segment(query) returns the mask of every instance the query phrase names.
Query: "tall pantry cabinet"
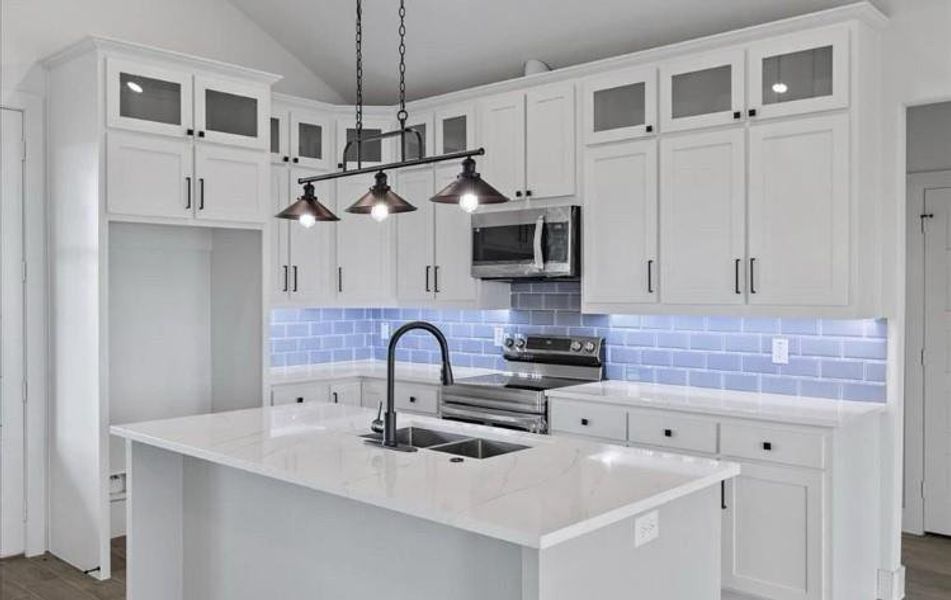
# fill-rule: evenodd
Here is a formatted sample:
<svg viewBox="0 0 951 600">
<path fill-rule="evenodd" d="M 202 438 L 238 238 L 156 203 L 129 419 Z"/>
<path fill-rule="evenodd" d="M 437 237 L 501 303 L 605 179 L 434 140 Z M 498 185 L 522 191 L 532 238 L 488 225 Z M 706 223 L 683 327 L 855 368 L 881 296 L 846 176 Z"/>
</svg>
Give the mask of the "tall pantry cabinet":
<svg viewBox="0 0 951 600">
<path fill-rule="evenodd" d="M 265 388 L 269 194 L 268 122 L 273 74 L 108 40 L 89 38 L 48 59 L 49 81 L 49 139 L 52 379 L 49 433 L 49 547 L 55 555 L 103 580 L 110 577 L 110 537 L 123 534 L 125 510 L 125 446 L 108 435 L 111 424 L 260 406 Z"/>
</svg>

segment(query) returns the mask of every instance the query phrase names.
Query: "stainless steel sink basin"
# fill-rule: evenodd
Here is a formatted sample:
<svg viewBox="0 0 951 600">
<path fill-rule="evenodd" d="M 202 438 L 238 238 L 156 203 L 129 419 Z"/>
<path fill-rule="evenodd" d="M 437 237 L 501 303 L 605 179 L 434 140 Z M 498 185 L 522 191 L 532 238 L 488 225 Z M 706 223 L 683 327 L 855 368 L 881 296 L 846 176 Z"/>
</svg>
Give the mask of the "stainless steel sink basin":
<svg viewBox="0 0 951 600">
<path fill-rule="evenodd" d="M 396 440 L 399 444 L 409 446 L 416 449 L 427 449 L 462 457 L 484 459 L 530 448 L 528 446 L 479 438 L 474 438 L 463 435 L 410 426 L 397 429 L 396 434 Z M 380 443 L 382 435 L 377 433 L 371 433 L 359 436 L 369 443 Z M 462 459 L 453 459 L 457 461 Z"/>
<path fill-rule="evenodd" d="M 460 441 L 467 439 L 466 436 L 411 426 L 410 427 L 400 428 L 396 430 L 396 439 L 398 443 L 404 444 L 418 448 L 429 448 L 437 445 Z M 382 439 L 382 434 L 372 433 L 371 434 L 361 435 L 362 438 L 378 442 Z"/>
</svg>

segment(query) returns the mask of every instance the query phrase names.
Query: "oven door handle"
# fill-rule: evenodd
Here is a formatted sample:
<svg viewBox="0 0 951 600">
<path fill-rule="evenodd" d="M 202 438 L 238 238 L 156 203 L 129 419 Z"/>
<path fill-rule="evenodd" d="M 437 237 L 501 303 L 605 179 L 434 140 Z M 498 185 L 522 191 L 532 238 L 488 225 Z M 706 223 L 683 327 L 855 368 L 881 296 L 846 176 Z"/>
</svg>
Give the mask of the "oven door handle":
<svg viewBox="0 0 951 600">
<path fill-rule="evenodd" d="M 545 215 L 539 215 L 536 220 L 535 225 L 533 242 L 534 260 L 534 268 L 540 271 L 544 269 L 544 255 L 542 242 L 545 220 Z"/>
<path fill-rule="evenodd" d="M 450 419 L 454 418 L 469 419 L 484 422 L 492 422 L 509 425 L 516 427 L 535 433 L 543 431 L 545 422 L 543 417 L 539 415 L 520 417 L 502 414 L 492 411 L 469 410 L 443 404 L 441 407 L 441 417 Z"/>
<path fill-rule="evenodd" d="M 492 410 L 501 410 L 507 413 L 524 413 L 530 415 L 536 415 L 545 410 L 545 401 L 528 403 L 514 403 L 510 401 L 502 400 L 496 400 L 489 398 L 459 395 L 443 392 L 442 397 L 442 402 L 444 406 L 448 403 L 453 405 L 457 405 L 461 404 L 474 409 L 479 409 L 484 408 Z M 522 407 L 526 410 L 517 410 Z"/>
</svg>

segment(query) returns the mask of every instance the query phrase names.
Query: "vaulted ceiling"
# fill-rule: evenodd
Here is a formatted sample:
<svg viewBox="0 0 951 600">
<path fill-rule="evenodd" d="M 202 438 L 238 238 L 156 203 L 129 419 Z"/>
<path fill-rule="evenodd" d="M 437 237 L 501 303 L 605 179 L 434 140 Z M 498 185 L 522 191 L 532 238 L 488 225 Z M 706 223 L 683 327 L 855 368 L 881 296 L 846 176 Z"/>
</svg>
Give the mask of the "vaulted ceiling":
<svg viewBox="0 0 951 600">
<path fill-rule="evenodd" d="M 424 97 L 520 76 L 525 60 L 535 58 L 557 68 L 851 3 L 853 0 L 407 0 L 407 77 L 409 98 Z M 354 45 L 355 0 L 230 0 L 349 101 L 355 97 L 355 68 Z M 398 0 L 363 0 L 365 100 L 367 104 L 393 104 L 397 95 Z M 893 0 L 875 0 L 879 6 Z"/>
</svg>

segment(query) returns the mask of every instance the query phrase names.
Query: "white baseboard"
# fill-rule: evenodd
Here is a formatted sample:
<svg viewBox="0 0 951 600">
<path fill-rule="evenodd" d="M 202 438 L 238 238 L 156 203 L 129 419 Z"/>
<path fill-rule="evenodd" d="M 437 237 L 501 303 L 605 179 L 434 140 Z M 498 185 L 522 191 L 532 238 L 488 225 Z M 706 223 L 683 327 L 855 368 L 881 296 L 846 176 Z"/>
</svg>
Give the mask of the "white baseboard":
<svg viewBox="0 0 951 600">
<path fill-rule="evenodd" d="M 902 600 L 905 596 L 905 567 L 901 566 L 897 569 L 892 571 L 880 569 L 878 573 L 878 593 L 877 598 L 880 600 Z"/>
</svg>

